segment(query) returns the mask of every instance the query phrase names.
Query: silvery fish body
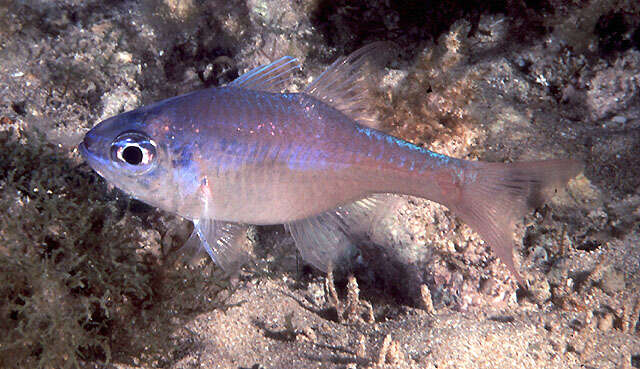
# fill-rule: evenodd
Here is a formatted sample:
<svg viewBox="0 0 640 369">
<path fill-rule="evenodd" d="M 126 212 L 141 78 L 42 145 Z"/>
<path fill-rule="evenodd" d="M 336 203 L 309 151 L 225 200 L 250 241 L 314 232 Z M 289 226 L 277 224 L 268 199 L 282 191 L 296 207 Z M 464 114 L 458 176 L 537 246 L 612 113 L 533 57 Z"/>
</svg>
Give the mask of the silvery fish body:
<svg viewBox="0 0 640 369">
<path fill-rule="evenodd" d="M 354 249 L 352 234 L 364 229 L 377 210 L 384 209 L 386 194 L 406 194 L 426 198 L 448 206 L 481 235 L 518 278 L 511 255 L 514 223 L 528 207 L 540 202 L 544 190 L 556 188 L 578 173 L 580 167 L 575 161 L 562 160 L 507 164 L 465 161 L 438 154 L 372 128 L 359 106 L 363 102 L 360 69 L 366 58 L 387 45 L 379 43 L 364 47 L 348 57 L 339 59 L 302 93 L 280 93 L 297 63 L 288 56 L 248 72 L 226 87 L 215 87 L 172 98 L 107 119 L 88 132 L 79 147 L 81 153 L 100 175 L 138 199 L 194 221 L 194 232 L 188 243 L 202 245 L 217 264 L 228 270 L 236 268 L 245 260 L 241 245 L 247 224 L 285 224 L 291 232 L 304 259 L 324 271 Z"/>
</svg>

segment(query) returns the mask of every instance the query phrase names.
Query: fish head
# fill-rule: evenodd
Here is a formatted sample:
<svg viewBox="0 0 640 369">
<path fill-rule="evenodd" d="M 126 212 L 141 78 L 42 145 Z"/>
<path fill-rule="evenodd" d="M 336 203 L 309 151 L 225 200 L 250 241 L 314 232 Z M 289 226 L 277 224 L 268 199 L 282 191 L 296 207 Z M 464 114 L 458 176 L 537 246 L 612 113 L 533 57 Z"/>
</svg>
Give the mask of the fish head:
<svg viewBox="0 0 640 369">
<path fill-rule="evenodd" d="M 162 143 L 162 139 L 147 119 L 153 119 L 141 109 L 121 114 L 102 121 L 87 133 L 78 147 L 80 153 L 88 163 L 98 174 L 117 187 L 134 197 L 149 204 L 163 208 L 170 208 L 169 204 L 165 204 L 167 197 L 173 186 L 169 177 L 167 167 L 170 163 L 166 148 Z"/>
</svg>

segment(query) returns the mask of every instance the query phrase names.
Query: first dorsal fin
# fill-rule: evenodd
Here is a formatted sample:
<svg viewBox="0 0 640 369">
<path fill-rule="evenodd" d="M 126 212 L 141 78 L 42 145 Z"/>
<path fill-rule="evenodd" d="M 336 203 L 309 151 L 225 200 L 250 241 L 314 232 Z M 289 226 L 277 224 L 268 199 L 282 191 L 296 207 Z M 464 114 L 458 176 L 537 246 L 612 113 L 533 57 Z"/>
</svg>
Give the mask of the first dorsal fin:
<svg viewBox="0 0 640 369">
<path fill-rule="evenodd" d="M 335 61 L 317 78 L 311 84 L 307 86 L 304 92 L 330 105 L 361 124 L 373 128 L 378 128 L 374 113 L 371 109 L 371 103 L 366 101 L 370 87 L 368 75 L 363 68 L 367 62 L 374 62 L 378 64 L 386 59 L 389 54 L 389 50 L 393 50 L 395 45 L 390 42 L 374 42 L 355 51 L 346 57 L 340 57 Z"/>
<path fill-rule="evenodd" d="M 300 69 L 300 65 L 297 59 L 290 56 L 285 56 L 269 64 L 257 67 L 245 73 L 227 85 L 231 86 L 267 92 L 280 92 L 285 88 L 291 77 L 293 72 Z"/>
</svg>

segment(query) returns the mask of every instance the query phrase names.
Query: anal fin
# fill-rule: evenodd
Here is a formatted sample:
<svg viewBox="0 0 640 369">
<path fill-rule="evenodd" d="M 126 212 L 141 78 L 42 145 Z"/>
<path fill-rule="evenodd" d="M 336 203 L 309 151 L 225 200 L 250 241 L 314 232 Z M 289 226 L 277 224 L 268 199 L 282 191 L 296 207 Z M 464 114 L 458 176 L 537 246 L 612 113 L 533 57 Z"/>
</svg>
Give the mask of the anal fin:
<svg viewBox="0 0 640 369">
<path fill-rule="evenodd" d="M 326 272 L 352 259 L 357 253 L 356 243 L 359 236 L 369 233 L 371 224 L 377 219 L 378 214 L 388 209 L 390 195 L 374 195 L 312 217 L 286 224 L 285 227 L 289 230 L 302 257 L 305 261 L 318 269 Z"/>
</svg>

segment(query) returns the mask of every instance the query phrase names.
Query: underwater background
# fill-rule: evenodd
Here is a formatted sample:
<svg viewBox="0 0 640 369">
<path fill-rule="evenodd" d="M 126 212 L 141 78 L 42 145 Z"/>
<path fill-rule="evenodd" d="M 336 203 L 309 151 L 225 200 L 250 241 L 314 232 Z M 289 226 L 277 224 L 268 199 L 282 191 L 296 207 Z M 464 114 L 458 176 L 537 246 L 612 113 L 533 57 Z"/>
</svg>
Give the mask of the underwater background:
<svg viewBox="0 0 640 369">
<path fill-rule="evenodd" d="M 635 1 L 387 1 L 254 0 L 240 1 L 4 1 L 0 6 L 0 367 L 15 368 L 305 368 L 324 367 L 519 368 L 640 368 L 640 5 Z M 460 158 L 505 161 L 570 158 L 582 161 L 586 170 L 546 206 L 531 212 L 523 221 L 515 239 L 519 270 L 532 285 L 521 290 L 479 237 L 441 205 L 407 196 L 383 222 L 377 241 L 393 246 L 385 253 L 362 246 L 367 269 L 354 271 L 355 278 L 328 278 L 297 260 L 292 238 L 280 227 L 258 227 L 248 235 L 255 258 L 236 281 L 230 281 L 207 259 L 192 267 L 179 261 L 178 250 L 191 232 L 191 223 L 136 201 L 110 186 L 84 163 L 75 148 L 86 131 L 103 119 L 161 99 L 229 82 L 249 69 L 290 54 L 304 65 L 290 89 L 299 90 L 337 58 L 379 39 L 397 43 L 399 55 L 379 75 L 379 85 L 370 91 L 383 130 L 434 151 Z"/>
</svg>

